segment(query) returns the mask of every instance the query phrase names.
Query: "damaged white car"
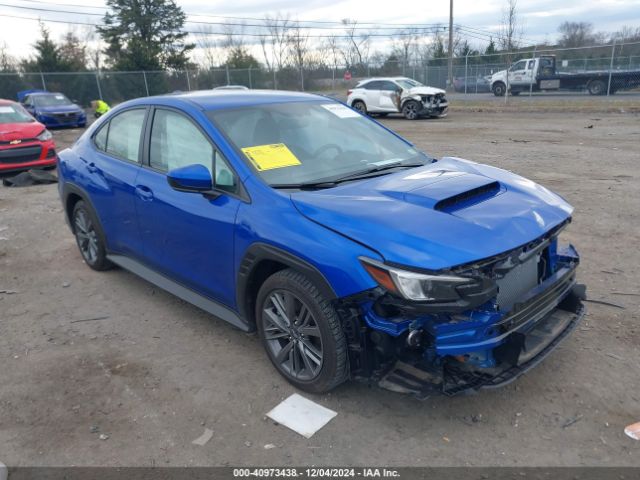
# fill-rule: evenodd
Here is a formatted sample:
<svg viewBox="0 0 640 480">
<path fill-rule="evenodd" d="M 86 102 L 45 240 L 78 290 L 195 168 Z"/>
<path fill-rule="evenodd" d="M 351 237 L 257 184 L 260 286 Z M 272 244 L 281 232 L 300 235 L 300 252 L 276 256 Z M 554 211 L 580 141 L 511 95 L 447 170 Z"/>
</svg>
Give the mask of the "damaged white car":
<svg viewBox="0 0 640 480">
<path fill-rule="evenodd" d="M 384 78 L 372 78 L 359 82 L 355 88 L 348 91 L 347 104 L 363 114 L 375 114 L 379 116 L 385 116 L 390 113 L 402 113 L 405 118 L 412 120 L 422 117 L 441 117 L 446 116 L 448 105 L 444 90 L 423 85 L 418 81 L 404 77 L 388 77 Z"/>
</svg>

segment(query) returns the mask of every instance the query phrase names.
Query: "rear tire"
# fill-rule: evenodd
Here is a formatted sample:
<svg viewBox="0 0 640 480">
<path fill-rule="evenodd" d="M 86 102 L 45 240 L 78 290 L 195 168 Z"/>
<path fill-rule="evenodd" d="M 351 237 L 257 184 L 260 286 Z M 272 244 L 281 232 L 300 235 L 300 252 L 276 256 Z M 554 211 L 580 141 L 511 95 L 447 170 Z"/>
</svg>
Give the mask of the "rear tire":
<svg viewBox="0 0 640 480">
<path fill-rule="evenodd" d="M 80 200 L 74 206 L 71 217 L 71 221 L 79 250 L 84 260 L 90 268 L 99 271 L 108 270 L 114 266 L 106 257 L 106 243 L 104 234 L 96 217 L 92 210 L 88 208 L 84 201 Z"/>
<path fill-rule="evenodd" d="M 607 86 L 604 81 L 600 80 L 591 80 L 587 86 L 588 91 L 592 95 L 605 95 L 607 90 Z"/>
<path fill-rule="evenodd" d="M 330 302 L 306 276 L 290 268 L 275 273 L 265 281 L 258 292 L 255 315 L 258 332 L 269 359 L 281 375 L 292 384 L 302 390 L 314 393 L 322 393 L 331 390 L 348 378 L 348 364 L 347 345 L 342 326 L 337 313 Z"/>
<path fill-rule="evenodd" d="M 506 85 L 502 82 L 497 82 L 493 84 L 492 89 L 494 95 L 500 97 L 505 95 L 506 89 Z"/>
<path fill-rule="evenodd" d="M 357 111 L 363 115 L 367 115 L 367 108 L 364 102 L 360 100 L 356 100 L 351 105 L 353 109 Z"/>
</svg>

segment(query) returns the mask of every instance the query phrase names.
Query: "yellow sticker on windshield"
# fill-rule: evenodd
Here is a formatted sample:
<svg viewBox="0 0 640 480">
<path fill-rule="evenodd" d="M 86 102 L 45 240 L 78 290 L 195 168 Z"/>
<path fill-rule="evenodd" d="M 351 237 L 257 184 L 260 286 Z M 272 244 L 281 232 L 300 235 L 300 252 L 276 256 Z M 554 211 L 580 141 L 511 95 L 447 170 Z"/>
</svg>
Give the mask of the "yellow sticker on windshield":
<svg viewBox="0 0 640 480">
<path fill-rule="evenodd" d="M 242 148 L 243 153 L 249 158 L 259 171 L 263 171 L 268 170 L 298 165 L 302 164 L 299 160 L 288 148 L 284 143 L 264 145 Z"/>
</svg>

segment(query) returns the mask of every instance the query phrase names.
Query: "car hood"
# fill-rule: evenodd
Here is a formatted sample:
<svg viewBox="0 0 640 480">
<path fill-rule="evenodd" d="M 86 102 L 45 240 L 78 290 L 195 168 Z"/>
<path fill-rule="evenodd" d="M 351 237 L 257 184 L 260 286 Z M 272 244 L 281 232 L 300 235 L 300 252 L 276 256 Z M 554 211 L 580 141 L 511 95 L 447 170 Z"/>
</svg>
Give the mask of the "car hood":
<svg viewBox="0 0 640 480">
<path fill-rule="evenodd" d="M 35 122 L 15 123 L 10 123 L 0 124 L 0 142 L 9 142 L 15 140 L 22 140 L 37 137 L 45 128 L 41 123 L 33 121 Z"/>
<path fill-rule="evenodd" d="M 418 86 L 420 87 L 415 87 L 404 91 L 406 96 L 415 95 L 429 95 L 446 94 L 445 90 L 427 86 Z"/>
<path fill-rule="evenodd" d="M 71 105 L 62 105 L 56 106 L 36 107 L 36 111 L 40 114 L 57 113 L 71 113 L 84 112 L 78 105 L 73 104 Z"/>
<path fill-rule="evenodd" d="M 291 195 L 292 201 L 301 214 L 309 219 L 373 249 L 389 262 L 432 270 L 445 269 L 487 258 L 526 244 L 544 234 L 569 218 L 573 209 L 562 198 L 536 183 L 501 169 L 449 157 L 423 167 L 409 169 L 383 176 L 346 184 L 326 190 L 296 192 Z"/>
<path fill-rule="evenodd" d="M 491 75 L 491 79 L 496 78 L 500 78 L 505 76 L 507 71 L 508 70 L 500 70 L 502 71 L 498 71 Z"/>
</svg>

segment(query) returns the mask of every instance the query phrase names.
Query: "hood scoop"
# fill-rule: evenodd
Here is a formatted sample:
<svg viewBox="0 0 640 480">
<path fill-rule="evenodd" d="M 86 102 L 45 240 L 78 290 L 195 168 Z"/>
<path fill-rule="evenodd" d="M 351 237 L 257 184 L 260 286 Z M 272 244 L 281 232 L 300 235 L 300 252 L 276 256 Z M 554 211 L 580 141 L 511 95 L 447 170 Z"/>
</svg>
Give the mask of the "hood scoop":
<svg viewBox="0 0 640 480">
<path fill-rule="evenodd" d="M 479 203 L 498 194 L 501 189 L 500 185 L 496 180 L 486 185 L 474 188 L 465 192 L 459 193 L 448 198 L 438 201 L 433 208 L 438 211 L 451 212 L 467 206 Z"/>
<path fill-rule="evenodd" d="M 485 176 L 469 173 L 465 173 L 431 183 L 406 192 L 403 197 L 405 201 L 417 205 L 431 208 L 437 211 L 449 213 L 486 200 L 499 194 L 504 190 L 499 182 Z"/>
</svg>

